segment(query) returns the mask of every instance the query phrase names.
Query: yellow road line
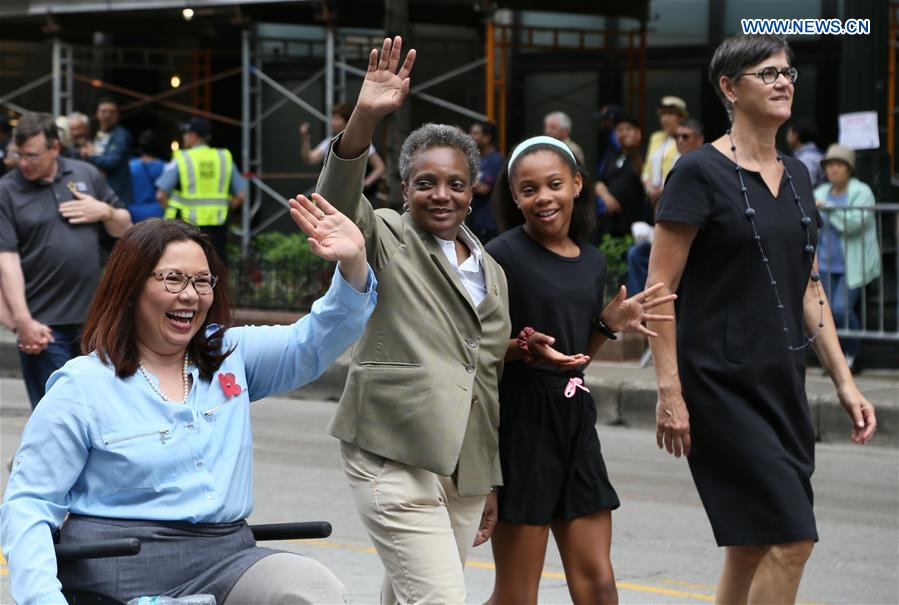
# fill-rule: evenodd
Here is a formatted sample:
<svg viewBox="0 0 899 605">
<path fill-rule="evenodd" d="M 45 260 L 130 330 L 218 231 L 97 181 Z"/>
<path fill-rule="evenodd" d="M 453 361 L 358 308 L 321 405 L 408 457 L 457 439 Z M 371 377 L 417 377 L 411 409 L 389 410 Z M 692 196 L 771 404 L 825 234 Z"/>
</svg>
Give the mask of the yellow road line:
<svg viewBox="0 0 899 605">
<path fill-rule="evenodd" d="M 708 602 L 714 602 L 714 595 L 696 592 L 651 586 L 630 582 L 619 581 L 615 583 L 619 589 L 683 598 Z M 375 549 L 370 546 L 363 546 L 355 544 L 341 543 L 328 540 L 292 540 L 295 542 L 322 548 L 344 550 L 366 554 L 375 554 Z M 488 570 L 495 570 L 495 563 L 488 561 L 470 560 L 466 562 L 466 567 Z M 566 580 L 564 572 L 543 571 L 542 577 L 557 580 Z M 672 580 L 667 583 L 678 584 L 677 581 Z M 688 583 L 678 583 L 684 586 Z"/>
<path fill-rule="evenodd" d="M 717 590 L 717 585 L 715 585 L 704 583 L 694 583 L 671 579 L 663 579 L 661 583 L 675 585 L 684 587 L 696 589 L 703 589 L 715 591 Z"/>
<path fill-rule="evenodd" d="M 616 586 L 620 589 L 624 589 L 676 597 L 681 597 L 709 602 L 714 602 L 715 596 L 710 594 L 691 592 L 680 590 L 661 588 L 626 582 L 616 582 Z"/>
</svg>

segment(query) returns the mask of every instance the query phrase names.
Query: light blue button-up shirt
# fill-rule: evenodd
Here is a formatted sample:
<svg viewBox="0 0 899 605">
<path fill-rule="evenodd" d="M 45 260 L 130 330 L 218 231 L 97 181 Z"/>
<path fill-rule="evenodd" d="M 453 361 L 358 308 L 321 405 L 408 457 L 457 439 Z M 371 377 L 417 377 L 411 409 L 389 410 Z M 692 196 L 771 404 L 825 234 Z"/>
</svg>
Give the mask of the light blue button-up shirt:
<svg viewBox="0 0 899 605">
<path fill-rule="evenodd" d="M 200 378 L 197 368 L 191 365 L 192 386 L 185 405 L 163 401 L 140 372 L 122 380 L 94 354 L 75 358 L 50 377 L 46 394 L 26 424 L 0 512 L 0 542 L 9 564 L 12 596 L 21 605 L 66 603 L 61 593 L 51 535 L 69 512 L 102 517 L 209 523 L 233 522 L 247 517 L 253 509 L 253 446 L 249 402 L 302 386 L 320 376 L 362 333 L 376 303 L 376 279 L 370 268 L 366 292 L 356 292 L 336 270 L 328 294 L 315 302 L 310 313 L 292 325 L 232 328 L 225 333 L 224 348 L 234 348 L 210 381 Z M 232 374 L 241 394 L 228 396 L 220 378 Z"/>
</svg>

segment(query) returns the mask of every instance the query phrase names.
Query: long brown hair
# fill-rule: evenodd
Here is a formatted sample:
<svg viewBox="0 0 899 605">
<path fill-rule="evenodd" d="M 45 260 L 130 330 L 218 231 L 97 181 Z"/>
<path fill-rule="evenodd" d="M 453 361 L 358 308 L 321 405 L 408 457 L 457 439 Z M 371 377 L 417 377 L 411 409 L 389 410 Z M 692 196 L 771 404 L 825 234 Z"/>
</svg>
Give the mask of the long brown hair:
<svg viewBox="0 0 899 605">
<path fill-rule="evenodd" d="M 82 353 L 96 352 L 100 360 L 113 366 L 118 377 L 125 378 L 134 374 L 139 367 L 139 355 L 134 326 L 135 309 L 150 274 L 170 243 L 184 241 L 193 241 L 203 249 L 212 274 L 218 277 L 213 299 L 203 324 L 186 348 L 203 378 L 210 379 L 231 351 L 222 351 L 222 336 L 231 323 L 230 300 L 226 268 L 207 236 L 194 227 L 177 220 L 154 219 L 139 222 L 128 230 L 114 247 L 90 307 L 82 333 L 81 344 Z M 207 326 L 217 323 L 218 329 L 207 336 Z"/>
</svg>

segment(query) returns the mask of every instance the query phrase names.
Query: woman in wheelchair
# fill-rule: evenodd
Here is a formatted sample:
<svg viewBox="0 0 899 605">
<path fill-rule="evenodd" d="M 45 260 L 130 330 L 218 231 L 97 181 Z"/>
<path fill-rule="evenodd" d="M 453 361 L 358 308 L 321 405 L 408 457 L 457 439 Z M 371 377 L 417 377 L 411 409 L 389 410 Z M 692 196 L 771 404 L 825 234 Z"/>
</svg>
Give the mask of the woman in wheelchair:
<svg viewBox="0 0 899 605">
<path fill-rule="evenodd" d="M 339 261 L 329 291 L 313 305 L 311 312 L 291 326 L 231 327 L 225 268 L 208 239 L 196 229 L 178 221 L 152 219 L 134 225 L 114 247 L 81 334 L 84 355 L 71 361 L 49 378 L 47 391 L 24 429 L 0 512 L 0 543 L 8 561 L 12 595 L 19 605 L 66 603 L 61 587 L 104 593 L 123 602 L 139 596 L 213 594 L 218 604 L 343 602 L 344 586 L 322 564 L 300 555 L 257 547 L 245 519 L 252 510 L 253 446 L 249 402 L 298 387 L 314 379 L 361 335 L 376 303 L 376 280 L 368 265 L 362 236 L 357 227 L 318 195 L 314 203 L 301 196 L 291 202 L 291 217 L 308 236 L 313 252 L 326 259 Z M 61 543 L 136 537 L 144 544 L 138 556 L 61 562 L 58 570 L 52 535 L 59 527 Z"/>
</svg>

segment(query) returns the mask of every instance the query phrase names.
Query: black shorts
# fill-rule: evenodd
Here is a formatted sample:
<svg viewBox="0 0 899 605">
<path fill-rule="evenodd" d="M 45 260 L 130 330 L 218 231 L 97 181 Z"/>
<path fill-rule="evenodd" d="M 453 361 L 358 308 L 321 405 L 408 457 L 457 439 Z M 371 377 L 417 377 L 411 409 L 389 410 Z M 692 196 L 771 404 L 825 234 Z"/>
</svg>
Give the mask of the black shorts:
<svg viewBox="0 0 899 605">
<path fill-rule="evenodd" d="M 608 478 L 595 425 L 597 417 L 595 404 L 590 394 L 578 388 L 570 400 L 563 395 L 568 378 L 546 374 L 535 375 L 523 373 L 516 377 L 514 388 L 507 383 L 500 389 L 500 416 L 499 445 L 504 484 L 499 499 L 499 519 L 505 523 L 545 525 L 555 520 L 569 520 L 601 510 L 619 508 L 620 502 Z"/>
</svg>

